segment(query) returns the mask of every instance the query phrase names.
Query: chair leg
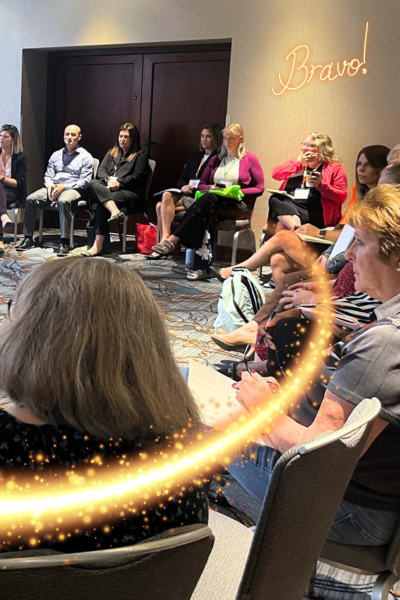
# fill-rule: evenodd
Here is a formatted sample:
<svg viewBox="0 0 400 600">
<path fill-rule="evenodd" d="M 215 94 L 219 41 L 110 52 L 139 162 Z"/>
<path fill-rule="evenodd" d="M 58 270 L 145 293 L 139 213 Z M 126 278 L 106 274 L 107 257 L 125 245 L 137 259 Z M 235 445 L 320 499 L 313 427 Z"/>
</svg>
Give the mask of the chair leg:
<svg viewBox="0 0 400 600">
<path fill-rule="evenodd" d="M 390 590 L 395 583 L 399 580 L 399 576 L 394 574 L 389 571 L 385 571 L 379 575 L 374 585 L 371 596 L 371 600 L 388 600 L 388 595 Z"/>
<path fill-rule="evenodd" d="M 43 234 L 43 217 L 44 213 L 43 209 L 38 209 L 40 210 L 39 217 L 39 244 L 42 244 Z"/>
<path fill-rule="evenodd" d="M 75 214 L 73 211 L 71 216 L 70 231 L 70 248 L 73 249 L 74 247 L 74 228 Z"/>
<path fill-rule="evenodd" d="M 266 239 L 266 233 L 263 232 L 260 238 L 260 247 L 265 243 Z M 262 266 L 260 266 L 257 271 L 258 271 L 258 277 L 261 278 L 262 276 Z"/>
<path fill-rule="evenodd" d="M 127 230 L 128 216 L 125 216 L 123 223 L 122 242 L 122 253 L 124 254 L 126 253 L 127 241 Z"/>
<path fill-rule="evenodd" d="M 14 214 L 14 245 L 17 241 L 18 225 L 19 212 L 19 209 L 15 209 Z"/>
</svg>

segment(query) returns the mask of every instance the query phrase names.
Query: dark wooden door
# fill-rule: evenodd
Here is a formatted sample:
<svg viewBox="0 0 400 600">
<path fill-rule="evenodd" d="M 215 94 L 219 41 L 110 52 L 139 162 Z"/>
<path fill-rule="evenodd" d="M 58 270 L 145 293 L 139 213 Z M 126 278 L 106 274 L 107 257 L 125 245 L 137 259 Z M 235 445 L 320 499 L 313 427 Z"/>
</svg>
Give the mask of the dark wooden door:
<svg viewBox="0 0 400 600">
<path fill-rule="evenodd" d="M 50 152 L 63 146 L 63 130 L 67 124 L 78 124 L 82 130 L 82 145 L 97 158 L 101 160 L 108 150 L 116 141 L 118 129 L 125 121 L 139 124 L 143 57 L 140 53 L 136 55 L 88 56 L 61 57 L 53 63 L 52 94 L 52 105 L 50 109 L 48 146 Z"/>
<path fill-rule="evenodd" d="M 198 150 L 201 126 L 209 122 L 214 122 L 224 126 L 226 114 L 229 76 L 229 51 L 219 52 L 195 52 L 148 55 L 144 57 L 142 101 L 141 130 L 142 139 L 150 144 L 149 155 L 157 164 L 152 189 L 156 191 L 176 185 L 176 181 L 188 156 Z"/>
</svg>

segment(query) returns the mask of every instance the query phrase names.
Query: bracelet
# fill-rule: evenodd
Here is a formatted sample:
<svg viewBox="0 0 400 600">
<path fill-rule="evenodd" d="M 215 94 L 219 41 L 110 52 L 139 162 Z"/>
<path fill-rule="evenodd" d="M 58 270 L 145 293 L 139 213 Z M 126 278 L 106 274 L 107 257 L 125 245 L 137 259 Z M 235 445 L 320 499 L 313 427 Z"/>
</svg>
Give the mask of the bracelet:
<svg viewBox="0 0 400 600">
<path fill-rule="evenodd" d="M 1 183 L 4 183 L 5 179 L 5 175 L 4 174 L 1 178 Z"/>
<path fill-rule="evenodd" d="M 327 229 L 321 229 L 319 232 L 319 237 L 324 238 L 325 238 L 327 233 Z"/>
</svg>

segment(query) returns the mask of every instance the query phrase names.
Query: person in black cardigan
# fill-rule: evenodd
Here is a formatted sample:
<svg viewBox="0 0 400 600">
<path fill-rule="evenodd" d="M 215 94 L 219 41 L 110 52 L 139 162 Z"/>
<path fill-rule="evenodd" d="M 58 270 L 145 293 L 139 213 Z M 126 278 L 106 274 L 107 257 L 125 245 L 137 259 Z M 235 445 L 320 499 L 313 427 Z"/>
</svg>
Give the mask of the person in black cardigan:
<svg viewBox="0 0 400 600">
<path fill-rule="evenodd" d="M 96 179 L 91 181 L 89 185 L 89 191 L 92 205 L 96 204 L 94 223 L 96 232 L 95 243 L 87 250 L 80 254 L 87 256 L 96 256 L 102 252 L 105 237 L 109 235 L 109 223 L 124 218 L 125 214 L 120 211 L 120 207 L 127 207 L 129 213 L 141 212 L 145 210 L 145 183 L 149 168 L 147 156 L 140 149 L 139 130 L 132 123 L 125 123 L 120 127 L 116 145 L 108 151 L 99 168 Z"/>
<path fill-rule="evenodd" d="M 24 204 L 26 193 L 27 158 L 23 150 L 22 141 L 18 129 L 14 125 L 4 124 L 0 130 L 0 238 L 0 253 L 4 252 L 3 232 L 3 228 L 12 223 L 11 219 L 7 216 L 7 208 L 16 208 Z"/>
<path fill-rule="evenodd" d="M 208 163 L 208 159 L 215 155 L 222 144 L 222 135 L 221 130 L 218 124 L 208 123 L 202 127 L 199 147 L 200 151 L 190 156 L 185 165 L 176 185 L 182 192 L 169 191 L 165 191 L 162 196 L 162 201 L 156 205 L 157 217 L 158 226 L 161 228 L 161 240 L 168 239 L 171 233 L 171 225 L 177 212 L 186 211 L 189 206 L 193 203 L 198 184 L 205 168 Z M 161 258 L 155 253 L 145 257 L 151 260 Z"/>
</svg>

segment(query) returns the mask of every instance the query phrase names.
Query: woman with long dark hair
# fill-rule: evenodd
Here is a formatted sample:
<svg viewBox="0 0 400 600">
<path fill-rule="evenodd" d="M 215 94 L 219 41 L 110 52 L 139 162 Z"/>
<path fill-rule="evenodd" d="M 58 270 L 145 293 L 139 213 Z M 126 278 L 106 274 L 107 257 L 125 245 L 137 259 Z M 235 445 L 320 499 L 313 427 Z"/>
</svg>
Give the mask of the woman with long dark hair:
<svg viewBox="0 0 400 600">
<path fill-rule="evenodd" d="M 94 245 L 80 254 L 88 256 L 95 256 L 102 252 L 105 237 L 109 235 L 109 223 L 124 218 L 125 214 L 119 209 L 126 206 L 129 212 L 141 212 L 145 210 L 145 183 L 149 167 L 147 156 L 141 151 L 139 132 L 135 125 L 125 122 L 119 129 L 116 145 L 108 151 L 101 164 L 97 173 L 96 179 L 89 184 L 89 190 L 92 204 L 96 204 L 94 222 L 96 235 Z"/>
</svg>

